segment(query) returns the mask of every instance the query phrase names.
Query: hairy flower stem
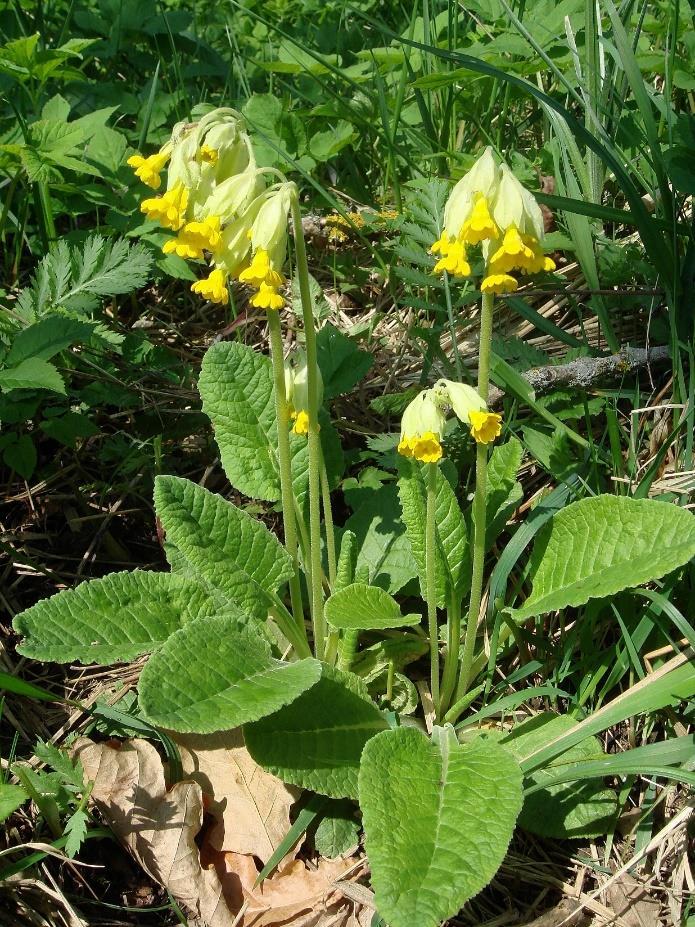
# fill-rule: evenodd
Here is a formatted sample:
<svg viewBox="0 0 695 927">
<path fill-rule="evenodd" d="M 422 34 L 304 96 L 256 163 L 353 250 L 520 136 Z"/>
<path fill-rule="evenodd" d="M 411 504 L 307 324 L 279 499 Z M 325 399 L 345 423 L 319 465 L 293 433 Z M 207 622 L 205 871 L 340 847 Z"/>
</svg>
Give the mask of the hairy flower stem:
<svg viewBox="0 0 695 927">
<path fill-rule="evenodd" d="M 439 713 L 439 645 L 437 615 L 437 601 L 435 555 L 436 533 L 436 479 L 437 463 L 426 464 L 427 469 L 426 480 L 427 484 L 426 493 L 425 561 L 427 610 L 428 614 L 428 630 L 430 645 L 430 668 L 431 695 L 434 704 L 436 717 Z"/>
<path fill-rule="evenodd" d="M 476 481 L 473 505 L 473 520 L 474 526 L 472 576 L 471 589 L 460 675 L 456 695 L 456 702 L 460 701 L 466 694 L 471 680 L 471 671 L 482 595 L 485 552 L 486 522 L 486 505 L 488 450 L 485 444 L 479 443 L 476 449 Z M 479 344 L 478 391 L 482 399 L 487 401 L 489 390 L 489 377 L 494 295 L 490 294 L 483 294 L 482 299 Z"/>
<path fill-rule="evenodd" d="M 315 656 L 321 660 L 324 655 L 326 631 L 322 582 L 321 535 L 321 506 L 320 483 L 322 464 L 322 453 L 319 433 L 318 412 L 318 372 L 316 338 L 305 243 L 303 234 L 301 213 L 297 189 L 294 187 L 291 199 L 291 207 L 295 249 L 296 269 L 302 306 L 307 364 L 308 424 L 309 531 L 310 537 L 311 589 L 312 615 Z"/>
<path fill-rule="evenodd" d="M 337 562 L 334 525 L 330 493 L 330 486 L 325 461 L 322 454 L 321 479 L 321 487 L 326 538 L 326 545 L 328 568 L 328 575 L 330 590 L 334 592 L 337 570 Z"/>
<path fill-rule="evenodd" d="M 447 615 L 447 647 L 442 678 L 442 686 L 440 702 L 440 712 L 442 716 L 448 707 L 456 685 L 459 664 L 461 629 L 461 610 L 459 596 L 452 595 Z"/>
<path fill-rule="evenodd" d="M 346 630 L 342 639 L 339 653 L 338 664 L 338 668 L 347 671 L 351 669 L 352 663 L 356 655 L 359 635 L 359 631 L 355 630 Z"/>
<path fill-rule="evenodd" d="M 278 462 L 280 477 L 285 546 L 292 559 L 294 572 L 289 584 L 293 618 L 305 640 L 306 636 L 299 571 L 297 526 L 295 515 L 295 503 L 292 483 L 291 466 L 291 455 L 289 439 L 289 411 L 286 399 L 281 326 L 278 312 L 271 309 L 268 313 L 268 321 L 278 438 Z"/>
</svg>

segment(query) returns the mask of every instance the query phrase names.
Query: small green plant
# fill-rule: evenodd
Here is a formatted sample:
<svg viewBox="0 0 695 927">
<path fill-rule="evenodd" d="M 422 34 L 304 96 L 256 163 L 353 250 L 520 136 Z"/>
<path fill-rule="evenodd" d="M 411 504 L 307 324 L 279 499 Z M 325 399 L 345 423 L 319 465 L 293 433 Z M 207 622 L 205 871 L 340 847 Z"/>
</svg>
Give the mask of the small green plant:
<svg viewBox="0 0 695 927">
<path fill-rule="evenodd" d="M 212 422 L 226 476 L 236 491 L 255 501 L 281 506 L 283 540 L 241 507 L 185 478 L 158 476 L 153 496 L 171 571 L 119 573 L 93 580 L 40 602 L 14 618 L 22 655 L 41 660 L 106 664 L 150 654 L 138 685 L 139 710 L 149 723 L 177 732 L 206 734 L 241 727 L 252 758 L 287 783 L 328 797 L 359 802 L 378 913 L 391 927 L 436 927 L 488 884 L 504 857 L 516 826 L 558 836 L 598 835 L 609 831 L 617 814 L 617 796 L 603 785 L 608 761 L 594 735 L 613 723 L 695 694 L 695 670 L 680 656 L 629 694 L 579 722 L 569 715 L 544 714 L 509 731 L 487 731 L 471 708 L 501 648 L 516 646 L 531 618 L 586 606 L 680 570 L 695 555 L 695 517 L 684 508 L 658 501 L 600 494 L 536 513 L 534 547 L 520 581 L 495 590 L 501 623 L 488 653 L 479 630 L 489 552 L 517 500 L 521 448 L 514 438 L 488 452 L 502 430 L 502 416 L 487 408 L 494 295 L 514 292 L 520 273 L 553 272 L 553 263 L 543 252 L 540 208 L 510 170 L 487 149 L 453 189 L 436 224 L 433 271 L 454 287 L 458 278 L 470 278 L 480 294 L 478 387 L 444 378 L 409 399 L 399 436 L 382 448 L 397 459 L 397 491 L 391 474 L 359 473 L 354 493 L 375 489 L 382 516 L 390 509 L 404 543 L 375 560 L 372 512 L 361 506 L 341 530 L 334 522 L 331 494 L 343 470 L 342 449 L 322 400 L 339 392 L 347 361 L 337 344 L 322 372 L 297 187 L 273 169 L 259 168 L 242 116 L 231 110 L 213 110 L 197 123 L 179 123 L 159 153 L 128 159 L 140 179 L 161 194 L 144 199 L 142 211 L 172 233 L 163 249 L 193 262 L 204 272 L 191 288 L 206 299 L 225 305 L 240 284 L 252 287 L 251 305 L 267 312 L 270 358 L 240 343 L 217 343 L 205 355 L 199 385 L 204 410 Z M 293 233 L 294 264 L 303 328 L 304 352 L 285 363 L 280 312 L 285 306 L 289 217 Z M 473 505 L 461 507 L 447 450 L 475 442 Z M 655 751 L 632 759 L 659 774 L 692 781 L 692 774 L 677 768 L 683 744 L 674 739 L 671 763 L 657 764 Z M 430 668 L 418 699 L 407 666 L 427 654 Z"/>
</svg>

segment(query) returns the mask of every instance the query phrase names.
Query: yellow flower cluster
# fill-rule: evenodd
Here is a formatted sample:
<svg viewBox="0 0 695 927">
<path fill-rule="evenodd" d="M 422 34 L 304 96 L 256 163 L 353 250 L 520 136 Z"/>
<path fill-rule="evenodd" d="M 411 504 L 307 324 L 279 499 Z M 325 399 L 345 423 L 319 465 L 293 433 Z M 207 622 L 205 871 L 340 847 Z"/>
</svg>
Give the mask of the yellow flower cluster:
<svg viewBox="0 0 695 927">
<path fill-rule="evenodd" d="M 328 228 L 328 241 L 334 244 L 339 244 L 348 240 L 348 233 L 353 227 L 359 229 L 363 228 L 365 224 L 364 218 L 359 211 L 350 211 L 346 216 L 336 213 L 326 217 L 325 223 Z"/>
<path fill-rule="evenodd" d="M 442 379 L 432 388 L 421 391 L 407 407 L 402 417 L 400 442 L 397 449 L 401 455 L 427 463 L 435 463 L 443 457 L 442 441 L 446 424 L 446 409 L 450 408 L 460 421 L 469 426 L 471 435 L 478 444 L 489 444 L 501 434 L 501 415 L 488 411 L 486 404 L 475 389 L 468 385 Z"/>
<path fill-rule="evenodd" d="M 287 222 L 293 188 L 289 183 L 266 184 L 266 171 L 257 167 L 251 143 L 240 114 L 231 109 L 221 108 L 210 112 L 196 124 L 180 123 L 175 125 L 170 138 L 158 153 L 145 157 L 134 153 L 127 162 L 140 180 L 156 191 L 162 184 L 161 172 L 166 168 L 166 189 L 161 195 L 144 199 L 140 209 L 150 219 L 177 234 L 164 244 L 163 251 L 188 260 L 209 262 L 209 274 L 192 285 L 193 292 L 212 302 L 226 305 L 229 300 L 228 280 L 234 279 L 253 287 L 251 306 L 268 310 L 280 310 L 285 302 L 280 290 L 286 282 L 282 272 L 287 255 Z"/>
<path fill-rule="evenodd" d="M 304 353 L 300 351 L 294 357 L 285 362 L 285 386 L 286 396 L 293 433 L 299 435 L 307 436 L 309 429 L 308 398 L 308 370 L 306 357 Z M 323 383 L 319 369 L 317 369 L 318 377 L 318 404 L 321 405 L 323 398 Z"/>
<path fill-rule="evenodd" d="M 516 271 L 526 274 L 555 270 L 555 263 L 542 252 L 543 220 L 540 208 L 531 193 L 522 186 L 505 163 L 497 166 L 491 148 L 487 148 L 470 170 L 454 187 L 445 206 L 443 232 L 433 244 L 430 253 L 439 256 L 434 268 L 435 273 L 446 272 L 456 277 L 471 276 L 471 268 L 468 258 L 468 247 L 481 245 L 486 267 L 480 289 L 484 293 L 512 293 L 519 285 L 512 273 Z"/>
</svg>

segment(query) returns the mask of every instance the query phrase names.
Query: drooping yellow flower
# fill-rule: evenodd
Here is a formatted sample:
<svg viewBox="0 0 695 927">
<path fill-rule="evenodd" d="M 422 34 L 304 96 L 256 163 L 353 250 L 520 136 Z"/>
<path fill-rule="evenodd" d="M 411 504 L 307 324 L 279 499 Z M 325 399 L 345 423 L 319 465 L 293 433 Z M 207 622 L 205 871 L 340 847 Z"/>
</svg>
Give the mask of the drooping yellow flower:
<svg viewBox="0 0 695 927">
<path fill-rule="evenodd" d="M 262 282 L 258 291 L 251 300 L 251 305 L 257 308 L 262 308 L 268 310 L 280 310 L 284 305 L 284 299 L 278 292 L 276 288 Z"/>
<path fill-rule="evenodd" d="M 433 272 L 438 273 L 445 271 L 453 276 L 460 277 L 465 277 L 471 275 L 471 267 L 467 260 L 465 246 L 461 240 L 456 239 L 452 241 L 443 242 L 441 238 L 432 247 L 432 251 L 436 245 L 442 256 L 435 265 Z"/>
<path fill-rule="evenodd" d="M 268 251 L 261 247 L 255 251 L 250 265 L 238 275 L 239 281 L 259 288 L 263 284 L 276 289 L 283 284 L 284 278 L 272 265 Z"/>
<path fill-rule="evenodd" d="M 178 231 L 184 223 L 189 197 L 188 189 L 180 183 L 159 197 L 145 199 L 141 204 L 141 210 L 148 218 L 158 222 L 163 227 Z"/>
<path fill-rule="evenodd" d="M 293 424 L 292 429 L 292 433 L 299 435 L 307 435 L 309 430 L 309 416 L 307 410 L 302 410 L 292 413 Z"/>
<path fill-rule="evenodd" d="M 201 160 L 205 161 L 213 165 L 217 163 L 219 157 L 217 149 L 205 143 L 200 146 L 199 153 Z"/>
<path fill-rule="evenodd" d="M 227 305 L 229 301 L 229 295 L 226 284 L 227 276 L 225 272 L 220 268 L 216 268 L 210 273 L 208 277 L 197 281 L 191 286 L 191 290 L 211 302 L 223 305 Z"/>
<path fill-rule="evenodd" d="M 496 439 L 501 432 L 501 415 L 484 410 L 479 411 L 470 411 L 469 416 L 471 430 L 471 434 L 477 443 L 486 444 L 490 443 Z"/>
<path fill-rule="evenodd" d="M 419 393 L 406 408 L 402 418 L 400 439 L 397 450 L 403 456 L 428 463 L 435 463 L 443 456 L 442 439 L 445 422 L 445 417 L 440 407 L 437 394 L 434 390 L 428 389 Z"/>
<path fill-rule="evenodd" d="M 491 274 L 484 278 L 481 284 L 480 289 L 482 293 L 499 294 L 505 294 L 514 292 L 518 289 L 518 284 L 515 278 L 507 274 Z"/>
<path fill-rule="evenodd" d="M 490 256 L 488 263 L 488 274 L 507 274 L 516 269 L 528 271 L 533 267 L 537 256 L 535 251 L 527 245 L 515 226 L 510 226 L 506 231 L 500 247 Z"/>
<path fill-rule="evenodd" d="M 221 240 L 220 217 L 212 215 L 201 221 L 193 221 L 185 224 L 179 233 L 177 237 L 166 242 L 163 247 L 164 254 L 174 253 L 185 259 L 196 259 L 202 257 L 204 251 L 214 252 L 219 248 Z"/>
<path fill-rule="evenodd" d="M 461 240 L 470 244 L 477 244 L 483 241 L 496 239 L 499 235 L 499 231 L 492 217 L 487 199 L 483 194 L 479 194 L 469 217 L 463 224 L 460 233 Z"/>
<path fill-rule="evenodd" d="M 161 184 L 160 174 L 170 157 L 170 152 L 161 152 L 145 157 L 138 154 L 130 156 L 127 160 L 127 164 L 134 169 L 136 177 L 152 189 L 158 189 Z"/>
</svg>

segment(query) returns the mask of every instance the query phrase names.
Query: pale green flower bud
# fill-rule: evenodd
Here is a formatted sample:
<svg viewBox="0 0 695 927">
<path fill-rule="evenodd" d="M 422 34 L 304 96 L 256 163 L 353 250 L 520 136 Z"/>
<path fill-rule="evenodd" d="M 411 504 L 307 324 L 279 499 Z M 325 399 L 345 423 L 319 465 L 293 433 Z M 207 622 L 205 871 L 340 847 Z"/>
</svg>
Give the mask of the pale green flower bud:
<svg viewBox="0 0 695 927">
<path fill-rule="evenodd" d="M 195 218 L 203 218 L 210 215 L 218 216 L 224 226 L 241 213 L 263 192 L 264 186 L 263 174 L 253 167 L 224 180 L 213 188 L 209 196 L 199 207 L 199 214 Z"/>
<path fill-rule="evenodd" d="M 539 241 L 543 236 L 543 220 L 540 208 L 534 197 L 517 179 L 507 165 L 502 164 L 500 168 L 500 181 L 497 193 L 492 204 L 492 214 L 495 222 L 502 232 L 513 226 L 522 234 L 534 235 Z"/>
<path fill-rule="evenodd" d="M 308 367 L 305 352 L 299 351 L 296 356 L 292 381 L 290 404 L 296 412 L 308 409 L 309 402 L 308 395 Z M 320 370 L 317 366 L 317 379 L 318 405 L 320 406 L 323 401 L 323 382 Z"/>
<path fill-rule="evenodd" d="M 288 216 L 291 204 L 291 196 L 294 185 L 290 183 L 285 183 L 270 189 L 253 223 L 251 230 L 251 239 L 254 252 L 260 249 L 267 253 L 269 263 L 272 268 L 278 272 L 285 262 L 287 250 L 288 228 Z"/>
<path fill-rule="evenodd" d="M 469 425 L 471 412 L 485 410 L 488 406 L 476 390 L 472 386 L 458 382 L 441 379 L 435 385 L 434 390 L 440 402 L 448 404 L 459 420 Z"/>
<path fill-rule="evenodd" d="M 447 234 L 454 237 L 458 235 L 465 222 L 469 219 L 474 206 L 479 197 L 483 197 L 489 201 L 493 198 L 497 188 L 498 178 L 498 168 L 493 155 L 492 148 L 488 146 L 470 169 L 455 185 L 446 203 L 444 213 L 444 229 Z"/>
</svg>

